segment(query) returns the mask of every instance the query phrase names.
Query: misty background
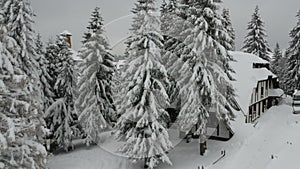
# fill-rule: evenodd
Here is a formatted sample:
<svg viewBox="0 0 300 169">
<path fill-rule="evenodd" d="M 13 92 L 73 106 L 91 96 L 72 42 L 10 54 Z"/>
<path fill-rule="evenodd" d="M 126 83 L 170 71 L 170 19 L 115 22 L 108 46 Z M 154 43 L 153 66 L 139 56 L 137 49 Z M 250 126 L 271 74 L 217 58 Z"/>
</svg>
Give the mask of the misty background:
<svg viewBox="0 0 300 169">
<path fill-rule="evenodd" d="M 64 30 L 69 30 L 73 35 L 72 40 L 73 48 L 76 50 L 80 49 L 83 33 L 86 32 L 91 13 L 96 6 L 100 7 L 105 24 L 105 31 L 115 54 L 123 55 L 124 46 L 123 44 L 124 40 L 128 35 L 131 22 L 131 10 L 134 6 L 135 0 L 54 0 L 32 0 L 32 7 L 36 14 L 35 21 L 35 30 L 41 34 L 45 43 L 49 39 L 53 39 Z M 300 0 L 223 0 L 221 7 L 229 8 L 232 21 L 236 34 L 236 48 L 238 51 L 242 47 L 244 38 L 247 33 L 246 28 L 256 5 L 259 5 L 261 17 L 265 22 L 265 27 L 268 38 L 267 38 L 271 48 L 274 49 L 276 42 L 279 42 L 281 48 L 287 48 L 289 40 L 289 31 L 295 26 L 297 22 L 296 14 L 300 8 Z M 161 0 L 157 0 L 159 6 Z"/>
</svg>

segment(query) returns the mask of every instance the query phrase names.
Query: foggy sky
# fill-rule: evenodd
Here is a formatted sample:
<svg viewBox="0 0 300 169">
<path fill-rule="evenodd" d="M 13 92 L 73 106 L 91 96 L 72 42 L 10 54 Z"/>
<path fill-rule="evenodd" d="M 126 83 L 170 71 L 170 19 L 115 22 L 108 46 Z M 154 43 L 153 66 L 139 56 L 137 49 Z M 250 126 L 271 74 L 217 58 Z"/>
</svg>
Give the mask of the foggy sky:
<svg viewBox="0 0 300 169">
<path fill-rule="evenodd" d="M 50 38 L 55 38 L 55 36 L 65 30 L 69 30 L 73 35 L 72 41 L 74 49 L 78 50 L 81 46 L 82 35 L 86 30 L 91 13 L 96 6 L 101 8 L 102 15 L 107 25 L 105 28 L 107 36 L 113 49 L 114 53 L 122 54 L 122 43 L 115 45 L 117 42 L 121 42 L 128 34 L 131 22 L 131 10 L 135 1 L 137 0 L 32 0 L 32 6 L 37 16 L 34 18 L 35 22 L 35 30 L 41 34 L 45 43 Z M 243 40 L 247 33 L 246 28 L 256 5 L 259 5 L 261 17 L 265 22 L 265 26 L 268 36 L 269 43 L 272 49 L 275 47 L 275 43 L 278 42 L 282 48 L 288 47 L 289 35 L 290 30 L 296 25 L 297 21 L 295 16 L 300 8 L 300 0 L 223 0 L 224 2 L 221 7 L 229 8 L 234 28 L 236 32 L 236 37 L 237 49 L 241 48 Z"/>
</svg>

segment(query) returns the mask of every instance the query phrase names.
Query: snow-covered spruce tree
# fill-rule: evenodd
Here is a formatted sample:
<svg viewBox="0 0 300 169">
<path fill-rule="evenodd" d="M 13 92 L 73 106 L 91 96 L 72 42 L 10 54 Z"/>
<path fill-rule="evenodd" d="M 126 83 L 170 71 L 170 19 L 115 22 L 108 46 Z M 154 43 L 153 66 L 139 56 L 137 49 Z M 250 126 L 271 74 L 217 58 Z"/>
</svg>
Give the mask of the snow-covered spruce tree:
<svg viewBox="0 0 300 169">
<path fill-rule="evenodd" d="M 169 3 L 164 7 L 160 7 L 162 8 L 161 13 L 161 30 L 164 37 L 164 49 L 162 54 L 163 59 L 163 63 L 166 67 L 168 69 L 172 66 L 174 62 L 178 61 L 178 56 L 176 51 L 180 49 L 184 46 L 180 33 L 187 28 L 185 21 L 185 12 L 183 12 L 183 10 L 179 11 L 179 9 L 183 9 L 183 7 L 179 8 L 177 0 L 169 0 Z M 184 16 L 180 15 L 183 14 Z M 190 26 L 189 22 L 188 25 Z"/>
<path fill-rule="evenodd" d="M 33 19 L 34 14 L 29 1 L 27 0 L 7 0 L 3 2 L 3 8 L 2 8 L 4 15 L 4 24 L 7 25 L 7 29 L 10 30 L 8 35 L 13 38 L 14 38 L 19 47 L 19 51 L 13 52 L 17 55 L 17 59 L 20 64 L 21 68 L 24 72 L 30 79 L 29 86 L 30 90 L 35 98 L 36 105 L 39 106 L 39 109 L 42 109 L 43 102 L 41 99 L 41 93 L 39 88 L 40 84 L 39 75 L 38 76 L 39 65 L 37 61 L 38 57 L 35 52 L 34 31 L 32 26 L 34 22 Z"/>
<path fill-rule="evenodd" d="M 78 131 L 76 127 L 76 123 L 74 120 L 75 111 L 74 100 L 74 89 L 76 82 L 75 80 L 73 67 L 74 65 L 73 60 L 71 57 L 72 53 L 71 53 L 68 45 L 63 37 L 59 37 L 57 44 L 58 48 L 59 46 L 59 51 L 57 56 L 60 60 L 58 67 L 59 74 L 58 75 L 54 87 L 56 100 L 48 109 L 45 116 L 47 120 L 48 126 L 53 135 L 55 140 L 59 147 L 64 148 L 67 152 L 72 146 L 72 136 L 77 135 Z"/>
<path fill-rule="evenodd" d="M 193 25 L 186 20 L 186 10 L 188 6 L 187 1 L 180 1 L 180 3 L 176 0 L 169 0 L 165 8 L 165 12 L 161 11 L 161 18 L 162 24 L 161 28 L 164 38 L 164 49 L 162 53 L 163 63 L 168 71 L 168 78 L 170 82 L 167 87 L 168 94 L 170 98 L 170 105 L 171 103 L 173 108 L 174 106 L 178 108 L 179 104 L 177 103 L 180 101 L 177 96 L 178 96 L 178 85 L 175 80 L 179 75 L 179 67 L 173 65 L 183 64 L 182 60 L 180 59 L 180 55 L 184 53 L 184 46 L 185 48 L 184 40 L 186 36 L 186 30 Z"/>
<path fill-rule="evenodd" d="M 290 94 L 292 94 L 297 88 L 299 91 L 300 87 L 300 49 L 300 10 L 299 10 L 296 17 L 298 18 L 298 21 L 296 26 L 291 30 L 290 34 L 290 38 L 291 38 L 287 54 L 288 59 L 287 62 L 287 68 L 284 78 L 283 76 L 285 83 L 283 84 L 287 85 L 283 88 L 285 88 L 287 93 Z"/>
<path fill-rule="evenodd" d="M 222 14 L 223 21 L 222 19 L 223 25 L 229 36 L 224 39 L 229 42 L 228 43 L 226 43 L 230 45 L 222 44 L 226 49 L 231 51 L 235 50 L 235 33 L 231 20 L 230 16 L 229 9 L 225 9 L 224 7 Z"/>
<path fill-rule="evenodd" d="M 181 109 L 178 117 L 178 121 L 183 131 L 188 131 L 197 123 L 201 123 L 196 133 L 201 135 L 201 139 L 205 140 L 206 128 L 207 121 L 209 117 L 209 111 L 212 107 L 216 109 L 217 117 L 218 118 L 227 122 L 234 117 L 229 105 L 235 106 L 234 97 L 234 91 L 229 81 L 233 80 L 230 74 L 233 71 L 230 66 L 228 61 L 232 59 L 222 44 L 223 37 L 227 37 L 228 36 L 222 24 L 222 18 L 217 13 L 219 7 L 218 3 L 208 0 L 203 0 L 205 1 L 182 2 L 180 11 L 182 12 L 181 17 L 187 20 L 183 22 L 188 22 L 192 25 L 190 26 L 179 34 L 179 38 L 183 38 L 184 45 L 181 49 L 177 50 L 181 62 L 177 62 L 172 65 L 173 69 L 170 71 L 179 72 L 178 77 L 174 76 L 178 79 L 178 83 L 180 87 Z"/>
<path fill-rule="evenodd" d="M 116 133 L 119 139 L 124 139 L 126 143 L 120 148 L 120 152 L 123 153 L 133 160 L 145 160 L 145 167 L 153 168 L 161 161 L 171 164 L 166 152 L 169 151 L 172 146 L 168 134 L 164 125 L 163 126 L 165 116 L 168 116 L 166 111 L 164 110 L 168 104 L 168 96 L 162 81 L 167 78 L 167 73 L 164 67 L 161 63 L 161 57 L 160 52 L 163 47 L 162 41 L 162 37 L 159 30 L 160 28 L 160 22 L 158 17 L 154 16 L 155 8 L 154 0 L 138 0 L 132 12 L 135 14 L 132 26 L 132 34 L 129 40 L 129 49 L 127 50 L 129 55 L 127 68 L 126 71 L 126 77 L 130 83 L 126 87 L 127 92 L 125 96 L 123 96 L 123 105 L 120 110 L 122 115 L 119 119 L 116 126 L 117 130 Z"/>
<path fill-rule="evenodd" d="M 59 75 L 63 66 L 63 64 L 61 64 L 65 61 L 65 57 L 60 57 L 64 51 L 68 48 L 68 56 L 69 58 L 72 54 L 68 45 L 68 44 L 65 43 L 64 37 L 58 35 L 54 41 L 50 39 L 46 47 L 45 57 L 48 62 L 48 69 L 47 71 L 51 78 L 49 82 L 53 95 L 54 93 L 53 100 L 54 100 L 61 97 L 60 96 L 59 91 L 54 89 Z"/>
<path fill-rule="evenodd" d="M 260 7 L 256 6 L 255 11 L 252 16 L 251 20 L 248 24 L 248 29 L 247 27 L 248 33 L 246 37 L 245 36 L 244 45 L 242 49 L 242 50 L 248 53 L 251 53 L 256 55 L 268 61 L 270 61 L 270 59 L 269 55 L 271 51 L 271 50 L 269 47 L 269 45 L 266 39 L 267 35 L 264 27 L 264 23 L 259 13 L 259 8 Z"/>
<path fill-rule="evenodd" d="M 38 57 L 39 68 L 38 73 L 39 71 L 39 77 L 41 82 L 40 85 L 41 94 L 43 102 L 43 111 L 45 112 L 47 109 L 53 102 L 54 95 L 53 90 L 50 84 L 52 80 L 51 76 L 50 76 L 48 71 L 49 63 L 45 56 L 45 52 L 42 40 L 41 39 L 41 35 L 39 34 L 37 34 L 37 36 L 35 40 L 35 50 Z"/>
<path fill-rule="evenodd" d="M 13 37 L 8 36 L 8 30 L 3 23 L 3 13 L 0 13 L 0 122 L 0 168 L 15 169 L 42 169 L 46 168 L 46 161 L 47 153 L 44 147 L 40 142 L 44 134 L 43 121 L 40 117 L 38 111 L 33 103 L 33 98 L 31 93 L 28 89 L 28 85 L 29 79 L 20 67 L 22 63 L 19 62 L 15 52 L 19 50 L 19 46 Z"/>
<path fill-rule="evenodd" d="M 61 63 L 60 65 L 61 60 L 60 60 L 61 58 L 57 55 L 59 55 L 60 49 L 58 45 L 56 44 L 60 41 L 59 37 L 57 37 L 55 43 L 53 40 L 49 40 L 49 41 L 47 44 L 45 54 L 45 58 L 47 59 L 48 63 L 47 71 L 49 74 L 51 78 L 49 83 L 52 91 L 53 94 L 54 92 L 53 100 L 57 98 L 57 94 L 54 89 L 55 84 L 59 73 L 60 73 L 59 71 L 61 67 Z"/>
<path fill-rule="evenodd" d="M 168 0 L 168 3 L 165 1 L 164 0 L 161 6 L 161 14 L 160 18 L 161 22 L 161 32 L 164 38 L 164 42 L 163 40 L 164 46 L 164 50 L 162 50 L 163 62 L 165 65 L 173 61 L 169 61 L 170 57 L 173 53 L 173 46 L 178 43 L 177 41 L 179 40 L 175 39 L 174 38 L 174 34 L 179 32 L 172 32 L 172 30 L 177 30 L 172 27 L 176 26 L 176 21 L 178 18 L 176 14 L 177 8 L 177 0 Z"/>
<path fill-rule="evenodd" d="M 276 47 L 275 47 L 273 55 L 271 64 L 271 68 L 272 72 L 278 76 L 279 78 L 280 76 L 280 72 L 281 74 L 284 65 L 281 65 L 282 53 L 280 47 L 278 43 L 276 43 Z"/>
<path fill-rule="evenodd" d="M 108 43 L 103 34 L 102 27 L 99 30 L 91 34 L 90 38 L 85 42 L 81 50 L 79 55 L 84 61 L 79 65 L 80 71 L 80 78 L 78 83 L 79 89 L 79 96 L 76 102 L 77 108 L 79 112 L 79 122 L 83 128 L 84 132 L 86 136 L 85 141 L 88 146 L 91 142 L 99 143 L 100 139 L 100 134 L 111 122 L 116 120 L 115 114 L 115 108 L 112 93 L 112 89 L 113 85 L 112 78 L 115 69 L 114 62 L 114 56 L 110 54 L 109 49 Z"/>
<path fill-rule="evenodd" d="M 177 60 L 179 58 L 176 56 L 172 56 L 174 55 L 173 50 L 174 50 L 172 47 L 179 43 L 177 39 L 174 38 L 171 31 L 175 25 L 176 21 L 178 18 L 176 14 L 177 8 L 177 0 L 168 0 L 168 3 L 164 0 L 161 6 L 161 17 L 160 15 L 161 23 L 161 32 L 163 36 L 164 39 L 163 44 L 164 42 L 164 47 L 161 53 L 163 60 L 162 58 L 162 63 L 167 67 Z M 175 80 L 169 73 L 168 75 L 168 83 L 166 83 L 167 92 L 169 96 L 170 100 L 171 107 L 176 108 L 178 104 L 177 103 L 178 99 L 177 98 L 178 92 L 178 88 Z"/>
<path fill-rule="evenodd" d="M 96 33 L 99 29 L 101 31 L 102 28 L 104 24 L 103 19 L 100 12 L 100 8 L 98 7 L 96 7 L 92 13 L 91 16 L 88 27 L 87 28 L 88 30 L 85 34 L 84 32 L 83 40 L 84 38 L 83 42 L 82 40 L 83 44 L 91 37 L 92 33 Z"/>
<path fill-rule="evenodd" d="M 39 125 L 44 125 L 43 118 L 43 105 L 42 94 L 40 91 L 40 81 L 38 72 L 39 68 L 39 65 L 37 61 L 37 56 L 35 52 L 34 31 L 32 27 L 33 23 L 33 18 L 34 14 L 29 1 L 27 0 L 7 0 L 1 2 L 1 13 L 2 17 L 1 24 L 5 26 L 8 31 L 7 35 L 15 41 L 17 47 L 15 47 L 13 52 L 11 52 L 14 56 L 18 63 L 19 67 L 26 76 L 28 81 L 28 85 L 27 86 L 30 93 L 31 103 L 33 107 L 35 107 L 38 112 L 37 115 L 41 123 L 37 122 L 36 125 L 39 126 L 36 130 L 40 129 L 43 130 L 43 127 Z M 43 137 L 41 134 L 38 139 L 43 143 Z"/>
<path fill-rule="evenodd" d="M 167 35 L 167 31 L 173 26 L 173 22 L 172 22 L 174 18 L 177 7 L 177 0 L 168 0 L 168 3 L 164 0 L 161 6 L 161 31 L 163 35 Z"/>
</svg>

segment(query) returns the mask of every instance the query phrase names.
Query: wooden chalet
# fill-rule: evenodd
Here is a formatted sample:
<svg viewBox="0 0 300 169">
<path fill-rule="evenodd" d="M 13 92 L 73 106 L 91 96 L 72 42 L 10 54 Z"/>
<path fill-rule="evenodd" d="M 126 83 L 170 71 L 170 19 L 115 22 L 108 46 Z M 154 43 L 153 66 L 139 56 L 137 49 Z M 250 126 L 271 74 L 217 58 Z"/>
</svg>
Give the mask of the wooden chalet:
<svg viewBox="0 0 300 169">
<path fill-rule="evenodd" d="M 270 71 L 270 63 L 267 61 L 255 55 L 247 53 L 239 52 L 233 52 L 231 53 L 236 62 L 232 62 L 232 66 L 235 71 L 234 78 L 237 80 L 232 84 L 236 90 L 237 97 L 236 98 L 240 104 L 242 110 L 245 116 L 245 123 L 252 123 L 257 119 L 271 107 L 278 104 L 281 97 L 284 93 L 279 87 L 278 77 Z"/>
</svg>

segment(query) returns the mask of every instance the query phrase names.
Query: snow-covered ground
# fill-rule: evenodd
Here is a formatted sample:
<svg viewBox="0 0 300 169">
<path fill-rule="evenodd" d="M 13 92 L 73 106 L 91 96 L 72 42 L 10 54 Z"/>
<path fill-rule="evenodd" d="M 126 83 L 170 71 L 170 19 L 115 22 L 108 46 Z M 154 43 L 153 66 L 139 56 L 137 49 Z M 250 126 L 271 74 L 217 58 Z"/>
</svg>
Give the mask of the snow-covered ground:
<svg viewBox="0 0 300 169">
<path fill-rule="evenodd" d="M 200 166 L 211 169 L 283 169 L 293 169 L 297 168 L 300 151 L 300 115 L 293 115 L 291 106 L 289 105 L 290 100 L 283 100 L 289 104 L 283 104 L 271 108 L 259 119 L 255 125 L 251 124 L 245 124 L 243 115 L 239 114 L 235 122 L 232 124 L 235 129 L 235 135 L 231 140 L 224 142 L 209 140 L 207 153 L 203 157 L 199 155 L 199 148 L 198 141 L 194 140 L 190 143 L 186 143 L 184 140 L 175 146 L 175 148 L 168 154 L 173 163 L 172 167 L 165 164 L 161 164 L 156 168 L 163 169 L 196 169 Z M 113 153 L 117 148 L 115 142 L 111 138 L 108 134 L 107 140 L 101 145 L 105 148 L 94 146 L 87 148 L 85 146 L 77 147 L 73 152 L 59 154 L 54 156 L 49 159 L 49 165 L 50 169 L 138 169 L 143 167 L 142 162 L 133 164 L 125 158 Z M 221 155 L 222 150 L 226 151 L 226 156 L 214 165 L 212 163 L 218 159 Z M 171 133 L 171 138 L 177 142 L 176 137 L 173 129 Z"/>
<path fill-rule="evenodd" d="M 175 148 L 168 154 L 173 163 L 173 167 L 166 164 L 161 164 L 156 168 L 161 169 L 197 169 L 202 166 L 206 169 L 293 169 L 297 168 L 300 149 L 300 115 L 292 115 L 291 99 L 287 98 L 282 101 L 281 105 L 273 107 L 265 113 L 257 120 L 255 124 L 246 124 L 244 115 L 240 112 L 236 112 L 237 117 L 231 125 L 234 130 L 235 134 L 229 141 L 225 142 L 208 140 L 208 150 L 204 156 L 200 156 L 198 139 L 188 143 L 184 140 L 179 139 L 178 135 L 178 130 L 174 129 L 174 125 L 169 131 L 170 138 Z M 77 147 L 74 151 L 67 153 L 61 153 L 51 157 L 48 164 L 51 169 L 138 169 L 143 168 L 143 161 L 133 164 L 116 152 L 122 144 L 118 142 L 111 136 L 110 132 L 106 132 L 103 143 L 98 146 L 85 147 L 80 141 L 76 143 Z M 236 60 L 232 65 L 237 72 L 234 77 L 238 80 L 233 84 L 237 92 L 237 100 L 241 105 L 242 109 L 246 110 L 250 102 L 251 93 L 260 77 L 264 78 L 268 76 L 270 72 L 266 70 L 256 70 L 252 69 L 253 62 L 264 62 L 256 56 L 239 52 L 232 53 Z M 226 156 L 215 163 L 221 156 L 221 151 L 225 151 Z"/>
</svg>

